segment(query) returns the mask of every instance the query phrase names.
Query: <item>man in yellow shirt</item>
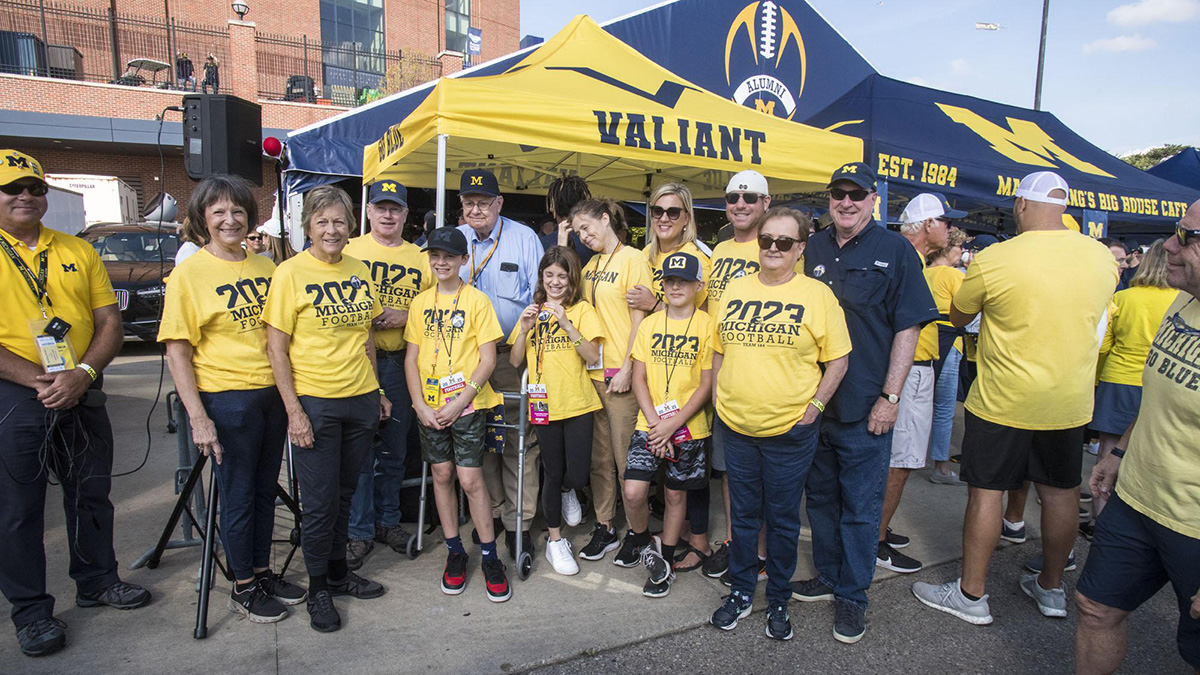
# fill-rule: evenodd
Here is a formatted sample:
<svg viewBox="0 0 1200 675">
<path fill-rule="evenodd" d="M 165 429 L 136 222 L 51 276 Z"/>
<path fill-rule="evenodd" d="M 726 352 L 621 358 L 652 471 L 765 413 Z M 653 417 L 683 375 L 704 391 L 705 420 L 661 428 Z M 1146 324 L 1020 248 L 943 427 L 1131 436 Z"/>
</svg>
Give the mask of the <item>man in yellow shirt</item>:
<svg viewBox="0 0 1200 675">
<path fill-rule="evenodd" d="M 1181 612 L 1176 638 L 1181 657 L 1200 673 L 1200 519 L 1196 518 L 1200 495 L 1200 425 L 1200 358 L 1200 257 L 1200 200 L 1192 204 L 1165 245 L 1168 256 L 1168 284 L 1182 291 L 1167 312 L 1154 338 L 1142 377 L 1142 404 L 1136 419 L 1113 450 L 1096 465 L 1089 480 L 1093 496 L 1110 499 L 1098 519 L 1091 551 L 1077 586 L 1076 599 L 1080 613 L 1076 636 L 1076 673 L 1112 673 L 1120 667 L 1127 644 L 1127 615 L 1155 594 L 1170 580 Z"/>
<path fill-rule="evenodd" d="M 396 181 L 384 180 L 370 186 L 366 213 L 371 225 L 370 233 L 349 240 L 345 254 L 362 260 L 370 270 L 372 291 L 382 306 L 382 313 L 373 323 L 380 384 L 393 405 L 391 418 L 380 426 L 377 443 L 368 454 L 351 505 L 347 549 L 347 562 L 351 570 L 358 569 L 376 540 L 401 553 L 405 554 L 411 535 L 400 526 L 400 492 L 407 449 L 407 436 L 413 413 L 404 373 L 405 351 L 404 328 L 407 322 L 409 305 L 416 294 L 434 285 L 426 254 L 401 237 L 408 213 L 406 187 Z"/>
<path fill-rule="evenodd" d="M 111 606 L 128 610 L 148 604 L 150 592 L 120 580 L 113 545 L 114 508 L 109 498 L 113 457 L 113 434 L 104 403 L 101 372 L 117 354 L 123 341 L 122 321 L 111 284 L 97 253 L 86 241 L 48 229 L 40 223 L 47 210 L 47 184 L 37 159 L 15 150 L 0 150 L 0 355 L 0 459 L 5 467 L 0 473 L 0 590 L 12 605 L 12 617 L 23 654 L 42 657 L 65 646 L 65 624 L 54 617 L 55 598 L 47 593 L 43 535 L 47 482 L 61 483 L 67 505 L 66 525 L 73 538 L 69 553 L 79 607 Z"/>
<path fill-rule="evenodd" d="M 963 535 L 963 578 L 938 585 L 916 582 L 912 590 L 921 603 L 978 625 L 992 623 L 985 587 L 990 556 L 1000 540 L 1003 491 L 1019 489 L 1026 480 L 1036 483 L 1042 500 L 1042 527 L 1045 561 L 1041 573 L 1022 576 L 1021 590 L 1035 600 L 1043 616 L 1066 617 L 1066 599 L 1061 579 L 1076 532 L 1084 427 L 1092 417 L 1093 387 L 1100 340 L 1097 328 L 1117 282 L 1117 266 L 1106 246 L 1062 225 L 1070 189 L 1064 179 L 1051 172 L 1035 172 L 1020 181 L 1013 209 L 1019 236 L 990 247 L 975 257 L 949 311 L 952 324 L 963 328 L 982 312 L 978 351 L 978 376 L 967 397 L 961 473 L 969 488 Z"/>
</svg>

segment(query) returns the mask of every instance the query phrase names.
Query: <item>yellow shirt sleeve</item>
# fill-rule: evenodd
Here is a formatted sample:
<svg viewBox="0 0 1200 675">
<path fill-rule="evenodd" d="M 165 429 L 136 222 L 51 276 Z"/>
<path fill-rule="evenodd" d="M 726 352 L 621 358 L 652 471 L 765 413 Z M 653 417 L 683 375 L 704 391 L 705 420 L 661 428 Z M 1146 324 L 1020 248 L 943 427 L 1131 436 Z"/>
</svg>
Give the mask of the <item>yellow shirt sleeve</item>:
<svg viewBox="0 0 1200 675">
<path fill-rule="evenodd" d="M 288 268 L 281 266 L 276 268 L 272 278 L 271 285 L 263 311 L 263 319 L 265 323 L 291 336 L 294 332 L 297 317 L 294 279 Z"/>
<path fill-rule="evenodd" d="M 951 306 L 958 309 L 962 314 L 975 314 L 981 311 L 986 295 L 986 283 L 984 279 L 984 266 L 983 261 L 976 259 L 970 266 L 962 284 L 954 296 Z"/>
<path fill-rule="evenodd" d="M 190 300 L 194 296 L 184 272 L 181 268 L 176 268 L 167 282 L 164 300 L 163 315 L 160 323 L 158 337 L 158 341 L 175 340 L 185 340 L 195 347 L 202 337 L 196 312 L 196 304 Z"/>
<path fill-rule="evenodd" d="M 581 300 L 578 304 L 580 313 L 578 319 L 575 324 L 581 335 L 585 339 L 592 342 L 603 338 L 603 329 L 597 312 L 587 301 Z"/>
</svg>

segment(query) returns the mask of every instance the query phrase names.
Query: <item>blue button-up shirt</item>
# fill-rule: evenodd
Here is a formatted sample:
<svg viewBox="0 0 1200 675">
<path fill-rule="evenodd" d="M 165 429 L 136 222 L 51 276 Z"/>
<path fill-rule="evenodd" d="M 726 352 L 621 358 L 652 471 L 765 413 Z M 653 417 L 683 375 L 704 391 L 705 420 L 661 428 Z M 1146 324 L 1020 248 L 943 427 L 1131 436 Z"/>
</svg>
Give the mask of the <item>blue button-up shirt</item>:
<svg viewBox="0 0 1200 675">
<path fill-rule="evenodd" d="M 479 239 L 474 229 L 465 224 L 457 227 L 467 239 L 469 259 L 459 272 L 463 280 L 472 283 L 471 271 L 474 266 L 476 273 L 473 285 L 488 296 L 492 303 L 506 337 L 511 333 L 525 307 L 531 304 L 537 281 L 538 266 L 545 251 L 535 232 L 522 223 L 501 216 L 487 239 Z M 494 245 L 496 251 L 489 257 Z"/>
<path fill-rule="evenodd" d="M 837 245 L 833 225 L 811 236 L 805 250 L 805 271 L 808 276 L 829 286 L 843 308 L 853 346 L 847 372 L 838 389 L 827 405 L 825 416 L 841 422 L 857 422 L 867 417 L 877 398 L 881 395 L 887 375 L 892 345 L 896 333 L 938 319 L 939 313 L 923 275 L 921 262 L 913 246 L 901 235 L 876 225 L 869 226 L 841 247 Z"/>
</svg>

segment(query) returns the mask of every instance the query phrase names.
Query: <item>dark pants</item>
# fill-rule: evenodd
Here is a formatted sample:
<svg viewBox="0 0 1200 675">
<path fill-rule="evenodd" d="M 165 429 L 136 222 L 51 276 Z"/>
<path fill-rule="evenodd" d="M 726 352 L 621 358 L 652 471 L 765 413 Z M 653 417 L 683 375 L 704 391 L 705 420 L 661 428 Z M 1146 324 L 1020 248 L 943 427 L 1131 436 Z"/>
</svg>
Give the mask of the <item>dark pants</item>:
<svg viewBox="0 0 1200 675">
<path fill-rule="evenodd" d="M 757 556 L 758 538 L 764 522 L 766 527 L 767 567 L 768 580 L 766 594 L 768 602 L 788 602 L 791 597 L 789 582 L 795 571 L 800 527 L 800 507 L 805 481 L 817 444 L 817 424 L 796 425 L 782 435 L 762 438 L 743 435 L 730 428 L 718 418 L 724 442 L 733 538 L 731 542 L 729 570 L 734 591 L 752 597 L 757 581 L 758 560 Z"/>
<path fill-rule="evenodd" d="M 389 527 L 399 525 L 401 517 L 400 506 L 400 493 L 404 475 L 408 433 L 414 413 L 410 396 L 407 388 L 404 367 L 405 351 L 394 352 L 377 351 L 379 377 L 380 383 L 392 405 L 392 417 L 379 428 L 376 441 L 366 455 L 351 506 L 348 537 L 357 540 L 369 540 L 374 537 L 376 524 Z"/>
<path fill-rule="evenodd" d="M 580 489 L 586 485 L 590 471 L 592 445 L 593 413 L 587 413 L 575 417 L 534 426 L 540 448 L 543 468 L 542 503 L 546 526 L 557 528 L 562 526 L 562 490 L 567 489 Z"/>
<path fill-rule="evenodd" d="M 807 511 L 813 534 L 813 559 L 821 581 L 834 589 L 835 596 L 866 609 L 868 590 L 874 574 L 882 506 L 889 469 L 892 434 L 874 435 L 867 430 L 867 418 L 850 424 L 824 418 L 821 422 L 818 446 L 806 484 Z"/>
<path fill-rule="evenodd" d="M 55 599 L 46 592 L 46 559 L 44 545 L 44 509 L 48 479 L 61 483 L 70 557 L 69 573 L 81 593 L 96 593 L 119 580 L 113 544 L 113 506 L 109 499 L 113 452 L 112 430 L 105 408 L 78 406 L 66 411 L 50 412 L 36 400 L 35 390 L 0 379 L 0 418 L 7 417 L 0 425 L 0 571 L 0 590 L 12 605 L 11 616 L 16 627 L 53 616 Z"/>
<path fill-rule="evenodd" d="M 688 521 L 691 534 L 697 536 L 707 534 L 709 527 L 709 513 L 711 501 L 710 486 L 709 481 L 705 479 L 704 486 L 687 491 L 686 500 L 686 517 Z M 712 443 L 707 438 L 705 442 Z"/>
<path fill-rule="evenodd" d="M 302 507 L 302 546 L 306 568 L 311 578 L 326 575 L 329 560 L 345 560 L 350 507 L 363 462 L 373 440 L 379 421 L 379 393 L 374 391 L 362 395 L 337 399 L 303 396 L 299 398 L 312 427 L 314 443 L 312 448 L 293 447 L 293 457 L 300 486 Z"/>
<path fill-rule="evenodd" d="M 255 570 L 269 567 L 275 515 L 275 503 L 283 451 L 287 438 L 287 416 L 277 388 L 269 388 L 211 393 L 201 392 L 200 398 L 215 427 L 223 451 L 221 463 L 215 465 L 219 491 L 222 540 L 230 566 L 237 579 L 251 579 Z"/>
</svg>

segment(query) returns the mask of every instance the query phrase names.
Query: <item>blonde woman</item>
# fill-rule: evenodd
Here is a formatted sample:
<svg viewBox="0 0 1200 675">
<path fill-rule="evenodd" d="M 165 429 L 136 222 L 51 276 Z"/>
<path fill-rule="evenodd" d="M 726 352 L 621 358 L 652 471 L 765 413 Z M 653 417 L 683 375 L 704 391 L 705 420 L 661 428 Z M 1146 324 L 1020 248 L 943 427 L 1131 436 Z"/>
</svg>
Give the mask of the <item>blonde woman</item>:
<svg viewBox="0 0 1200 675">
<path fill-rule="evenodd" d="M 647 210 L 646 247 L 642 250 L 653 273 L 653 287 L 638 285 L 627 294 L 627 300 L 631 308 L 650 313 L 665 308 L 661 272 L 662 263 L 669 254 L 680 252 L 691 254 L 700 260 L 703 273 L 703 281 L 707 284 L 711 269 L 711 250 L 698 240 L 691 192 L 685 185 L 678 183 L 669 183 L 661 186 L 652 193 Z M 696 298 L 697 307 L 702 307 L 707 296 L 701 295 Z"/>
</svg>

